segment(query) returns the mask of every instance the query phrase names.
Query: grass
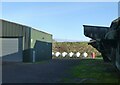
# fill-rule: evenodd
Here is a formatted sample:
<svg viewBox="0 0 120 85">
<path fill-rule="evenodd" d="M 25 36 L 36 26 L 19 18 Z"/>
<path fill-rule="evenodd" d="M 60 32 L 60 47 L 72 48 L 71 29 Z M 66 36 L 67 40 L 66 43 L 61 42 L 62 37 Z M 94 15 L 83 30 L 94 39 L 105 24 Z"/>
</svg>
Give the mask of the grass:
<svg viewBox="0 0 120 85">
<path fill-rule="evenodd" d="M 71 74 L 71 77 L 67 78 L 65 78 L 64 77 L 63 82 L 69 82 L 84 83 L 120 83 L 120 79 L 119 75 L 118 75 L 116 70 L 114 66 L 110 63 L 107 63 L 103 62 L 103 60 L 99 58 L 100 59 L 85 59 L 81 60 L 81 62 L 77 65 L 71 68 L 71 71 L 70 69 L 69 74 Z"/>
</svg>

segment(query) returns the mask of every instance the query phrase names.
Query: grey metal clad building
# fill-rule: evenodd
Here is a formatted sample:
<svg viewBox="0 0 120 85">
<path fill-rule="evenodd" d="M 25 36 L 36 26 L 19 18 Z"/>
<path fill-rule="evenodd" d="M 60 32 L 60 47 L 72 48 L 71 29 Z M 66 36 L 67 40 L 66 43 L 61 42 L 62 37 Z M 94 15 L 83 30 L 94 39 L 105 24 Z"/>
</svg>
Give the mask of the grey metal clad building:
<svg viewBox="0 0 120 85">
<path fill-rule="evenodd" d="M 31 27 L 15 23 L 4 20 L 0 20 L 1 23 L 2 21 L 2 35 L 0 35 L 0 39 L 2 40 L 2 45 L 0 45 L 1 48 L 2 46 L 2 56 L 1 56 L 3 61 L 10 61 L 23 62 L 21 61 L 26 62 L 32 62 L 44 60 L 53 58 L 52 57 L 52 35 L 38 30 L 34 29 Z"/>
</svg>

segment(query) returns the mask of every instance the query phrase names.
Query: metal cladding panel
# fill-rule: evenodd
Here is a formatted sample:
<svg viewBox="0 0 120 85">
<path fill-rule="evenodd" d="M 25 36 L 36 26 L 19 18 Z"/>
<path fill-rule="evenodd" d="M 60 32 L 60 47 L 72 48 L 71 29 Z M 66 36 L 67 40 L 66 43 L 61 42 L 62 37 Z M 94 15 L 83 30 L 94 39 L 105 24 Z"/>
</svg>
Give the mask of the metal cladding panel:
<svg viewBox="0 0 120 85">
<path fill-rule="evenodd" d="M 39 61 L 44 60 L 52 59 L 52 35 L 41 31 L 39 31 L 35 29 L 31 29 L 31 61 L 33 61 L 33 59 L 34 61 L 33 56 L 35 56 L 35 61 Z"/>
<path fill-rule="evenodd" d="M 25 61 L 29 60 L 30 54 L 30 50 L 29 52 L 30 48 L 30 38 L 31 28 L 27 26 L 22 25 L 15 23 L 4 20 L 2 20 L 2 36 L 0 36 L 1 37 L 22 37 L 23 41 L 22 39 L 23 43 L 21 47 L 23 48 L 23 59 L 27 60 Z"/>
<path fill-rule="evenodd" d="M 23 30 L 23 40 L 24 46 L 23 44 L 24 49 L 23 54 L 23 62 L 30 62 L 31 55 L 30 51 L 31 53 L 30 44 L 30 40 L 31 30 L 30 29 L 32 28 L 26 27 L 24 25 Z"/>
<path fill-rule="evenodd" d="M 23 33 L 24 41 L 24 48 L 25 50 L 30 48 L 30 29 L 32 28 L 26 27 L 24 25 L 23 29 Z"/>
<path fill-rule="evenodd" d="M 44 60 L 52 59 L 52 43 L 45 42 L 39 41 L 37 40 L 34 48 L 35 54 L 35 61 L 39 61 Z"/>
<path fill-rule="evenodd" d="M 23 26 L 18 24 L 13 23 L 6 21 L 3 20 L 2 23 L 3 27 L 2 25 L 2 32 L 3 32 L 2 36 L 4 37 L 5 35 L 5 37 L 9 36 L 14 37 L 22 36 L 22 31 L 21 31 Z"/>
<path fill-rule="evenodd" d="M 3 20 L 2 23 L 2 36 L 5 36 L 6 32 L 5 34 L 5 28 L 7 28 L 6 24 Z"/>
<path fill-rule="evenodd" d="M 31 48 L 34 48 L 35 44 L 37 40 L 40 41 L 47 42 L 51 43 L 52 41 L 52 35 L 44 32 L 33 29 L 31 29 Z"/>
<path fill-rule="evenodd" d="M 2 20 L 0 20 L 0 36 L 2 36 Z"/>
<path fill-rule="evenodd" d="M 7 21 L 3 20 L 2 21 L 2 37 L 23 37 L 23 46 L 24 44 L 23 50 L 26 49 L 30 48 L 30 29 L 32 28 L 22 25 Z"/>
<path fill-rule="evenodd" d="M 51 53 L 52 49 L 52 35 L 44 32 L 33 29 L 30 27 L 22 25 L 12 22 L 6 21 L 7 20 L 2 20 L 2 26 L 3 24 L 2 29 L 2 34 L 3 32 L 2 36 L 0 36 L 1 37 L 22 37 L 23 40 L 21 41 L 23 41 L 22 46 L 23 44 L 22 48 L 23 46 L 23 61 L 28 62 L 30 62 L 32 57 L 32 53 L 35 47 L 35 49 L 37 54 L 36 55 L 36 56 L 40 54 L 37 52 L 43 48 L 38 49 L 40 48 L 37 48 L 42 45 L 43 45 L 48 52 L 45 53 L 46 55 L 45 59 L 46 58 L 48 57 L 49 58 L 52 52 Z M 37 44 L 38 42 L 39 41 L 49 43 L 50 43 L 50 45 L 40 44 L 41 43 Z M 35 46 L 37 45 L 38 47 Z M 43 53 L 42 55 L 44 55 Z"/>
<path fill-rule="evenodd" d="M 24 43 L 23 46 L 23 62 L 30 62 L 30 56 L 31 58 L 30 51 L 30 29 L 32 28 L 25 26 L 22 27 L 23 43 Z"/>
<path fill-rule="evenodd" d="M 0 69 L 0 75 L 4 75 L 2 73 L 2 59 L 0 57 L 0 66 L 1 64 Z M 0 36 L 2 36 L 2 22 L 0 18 Z M 1 48 L 2 44 L 2 40 L 0 38 L 0 46 Z M 0 48 L 0 52 L 0 56 L 2 56 L 2 49 Z M 2 78 L 4 77 L 0 76 L 0 83 L 2 83 Z M 1 7 L 2 7 L 2 6 L 1 5 Z M 1 14 L 2 16 L 2 13 Z"/>
</svg>

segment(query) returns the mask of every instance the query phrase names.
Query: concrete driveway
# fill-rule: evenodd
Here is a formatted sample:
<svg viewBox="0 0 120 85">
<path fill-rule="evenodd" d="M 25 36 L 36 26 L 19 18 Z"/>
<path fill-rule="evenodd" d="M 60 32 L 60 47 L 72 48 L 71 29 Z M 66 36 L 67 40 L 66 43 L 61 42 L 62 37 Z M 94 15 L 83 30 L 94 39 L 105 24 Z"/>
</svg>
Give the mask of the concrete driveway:
<svg viewBox="0 0 120 85">
<path fill-rule="evenodd" d="M 80 60 L 81 59 L 53 59 L 51 60 L 45 61 L 38 63 L 3 63 L 2 72 L 3 75 L 2 78 L 3 83 L 62 83 L 62 80 L 67 77 L 69 77 L 70 74 L 67 73 L 67 69 L 68 70 L 73 66 L 79 64 Z"/>
</svg>

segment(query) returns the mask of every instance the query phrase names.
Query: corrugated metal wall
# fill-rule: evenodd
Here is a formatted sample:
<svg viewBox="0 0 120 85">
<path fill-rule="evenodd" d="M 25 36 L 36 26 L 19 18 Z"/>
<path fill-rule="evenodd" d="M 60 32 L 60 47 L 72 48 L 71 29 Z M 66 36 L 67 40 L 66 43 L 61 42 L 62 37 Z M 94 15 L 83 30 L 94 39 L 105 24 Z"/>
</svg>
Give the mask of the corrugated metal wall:
<svg viewBox="0 0 120 85">
<path fill-rule="evenodd" d="M 30 51 L 30 32 L 31 30 L 30 29 L 32 28 L 18 24 L 4 20 L 2 20 L 2 36 L 0 36 L 0 37 L 4 37 L 2 38 L 7 37 L 19 37 L 17 38 L 22 37 L 23 39 L 23 61 L 25 61 L 29 60 L 30 53 L 29 49 Z"/>
<path fill-rule="evenodd" d="M 46 60 L 48 58 L 50 59 L 52 55 L 52 35 L 38 30 L 34 29 L 30 27 L 18 24 L 4 20 L 2 20 L 2 36 L 0 36 L 0 37 L 4 37 L 2 38 L 7 37 L 7 38 L 10 37 L 19 37 L 17 38 L 21 37 L 23 40 L 23 61 L 27 62 L 31 62 L 33 57 L 33 50 L 37 51 L 36 52 L 36 57 L 37 55 L 36 59 L 40 60 L 40 56 L 43 55 L 45 59 L 46 56 Z M 41 53 L 42 53 L 42 49 L 45 49 L 45 51 L 42 55 Z M 41 51 L 39 51 L 40 49 Z"/>
<path fill-rule="evenodd" d="M 52 43 L 44 42 L 36 40 L 36 43 L 34 47 L 35 51 L 34 49 L 35 53 L 35 61 L 40 61 L 45 60 L 52 59 Z"/>
<path fill-rule="evenodd" d="M 30 29 L 32 28 L 25 26 L 24 26 L 14 23 L 2 20 L 2 37 L 23 37 L 23 50 L 29 49 L 30 47 Z"/>
<path fill-rule="evenodd" d="M 0 19 L 0 36 L 2 36 L 2 21 Z M 0 37 L 0 47 L 2 47 L 2 40 Z M 0 50 L 0 56 L 1 56 L 2 56 L 2 48 Z M 0 58 L 0 64 L 3 65 L 1 64 L 2 58 L 0 57 Z"/>
<path fill-rule="evenodd" d="M 31 59 L 33 56 L 33 51 L 35 51 L 35 60 L 38 61 L 49 59 L 52 59 L 52 35 L 47 33 L 42 32 L 34 29 L 31 29 L 31 48 L 32 48 L 31 52 L 32 50 L 31 55 L 32 56 Z"/>
<path fill-rule="evenodd" d="M 0 19 L 0 36 L 2 36 L 2 21 Z"/>
<path fill-rule="evenodd" d="M 50 42 L 51 44 L 52 40 L 52 35 L 41 31 L 39 31 L 35 29 L 31 29 L 31 48 L 33 48 L 35 44 L 36 40 L 37 40 L 45 42 Z"/>
</svg>

